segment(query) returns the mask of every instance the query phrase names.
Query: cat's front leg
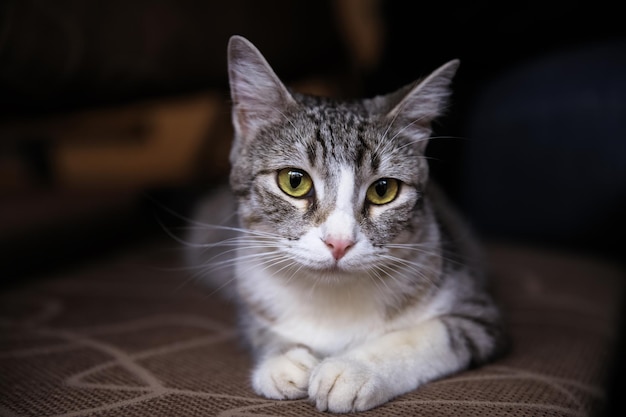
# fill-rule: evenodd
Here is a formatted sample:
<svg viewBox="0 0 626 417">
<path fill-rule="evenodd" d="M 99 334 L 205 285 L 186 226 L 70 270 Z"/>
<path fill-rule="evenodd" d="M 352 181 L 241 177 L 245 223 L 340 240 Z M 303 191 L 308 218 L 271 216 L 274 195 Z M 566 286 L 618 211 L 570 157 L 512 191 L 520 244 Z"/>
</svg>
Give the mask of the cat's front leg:
<svg viewBox="0 0 626 417">
<path fill-rule="evenodd" d="M 253 389 L 260 395 L 273 399 L 297 399 L 307 397 L 310 376 L 312 369 L 318 365 L 319 361 L 306 347 L 298 346 L 290 349 L 285 352 L 268 356 L 260 360 L 252 374 L 252 381 Z"/>
<path fill-rule="evenodd" d="M 337 356 L 327 358 L 313 371 L 309 385 L 309 398 L 320 411 L 342 412 L 361 411 L 367 410 L 382 404 L 394 397 L 414 389 L 424 383 L 457 371 L 467 366 L 471 355 L 466 349 L 456 349 L 450 342 L 449 330 L 445 320 L 433 319 L 418 326 L 406 330 L 391 332 Z"/>
</svg>

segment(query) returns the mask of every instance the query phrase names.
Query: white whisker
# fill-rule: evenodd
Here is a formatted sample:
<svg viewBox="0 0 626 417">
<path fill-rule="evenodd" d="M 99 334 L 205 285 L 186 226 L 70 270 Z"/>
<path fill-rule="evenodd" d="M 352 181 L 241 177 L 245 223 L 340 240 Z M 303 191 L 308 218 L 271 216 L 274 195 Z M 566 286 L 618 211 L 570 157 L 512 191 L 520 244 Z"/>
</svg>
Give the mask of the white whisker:
<svg viewBox="0 0 626 417">
<path fill-rule="evenodd" d="M 387 265 L 389 268 L 399 273 L 401 271 L 412 272 L 429 283 L 435 286 L 435 281 L 428 276 L 428 273 L 433 274 L 437 274 L 439 271 L 425 266 L 421 263 L 417 262 L 413 262 L 400 258 L 390 255 L 382 255 L 381 258 L 391 261 L 391 263 Z M 400 270 L 394 269 L 396 268 L 400 268 Z"/>
</svg>

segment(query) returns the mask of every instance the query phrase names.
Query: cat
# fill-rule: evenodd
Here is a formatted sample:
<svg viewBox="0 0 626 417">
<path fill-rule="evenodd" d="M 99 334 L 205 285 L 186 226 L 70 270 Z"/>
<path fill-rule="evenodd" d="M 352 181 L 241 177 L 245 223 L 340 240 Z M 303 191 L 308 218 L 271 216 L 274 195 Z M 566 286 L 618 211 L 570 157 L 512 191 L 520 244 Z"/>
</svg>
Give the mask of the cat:
<svg viewBox="0 0 626 417">
<path fill-rule="evenodd" d="M 231 153 L 230 198 L 223 193 L 208 199 L 198 210 L 197 225 L 191 236 L 190 263 L 208 268 L 207 279 L 217 280 L 218 290 L 230 293 L 239 307 L 241 328 L 256 360 L 250 380 L 255 393 L 271 399 L 309 399 L 320 411 L 349 412 L 369 410 L 428 382 L 489 361 L 503 347 L 504 334 L 500 312 L 486 289 L 480 251 L 470 232 L 430 178 L 424 151 L 432 130 L 431 122 L 444 111 L 459 60 L 450 61 L 421 81 L 385 96 L 362 100 L 346 101 L 303 95 L 287 89 L 254 45 L 241 36 L 232 36 L 227 47 L 234 136 Z M 229 215 L 232 223 L 214 225 Z"/>
</svg>

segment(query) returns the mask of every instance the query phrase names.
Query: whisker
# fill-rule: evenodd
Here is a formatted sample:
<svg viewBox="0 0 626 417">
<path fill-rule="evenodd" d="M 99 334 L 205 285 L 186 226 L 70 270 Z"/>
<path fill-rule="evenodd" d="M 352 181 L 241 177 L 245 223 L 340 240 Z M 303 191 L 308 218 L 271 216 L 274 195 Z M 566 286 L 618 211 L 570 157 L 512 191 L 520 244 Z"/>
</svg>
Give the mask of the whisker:
<svg viewBox="0 0 626 417">
<path fill-rule="evenodd" d="M 401 279 L 403 278 L 409 281 L 412 281 L 411 277 L 409 277 L 405 272 L 392 265 L 388 264 L 378 268 L 380 271 L 385 274 L 386 277 L 402 287 L 406 287 L 406 283 Z M 402 291 L 391 291 L 392 295 L 398 296 Z"/>
<path fill-rule="evenodd" d="M 380 291 L 380 287 L 378 283 L 378 282 L 382 283 L 385 288 L 387 291 L 385 292 L 391 292 L 390 288 L 387 284 L 385 279 L 380 275 L 380 273 L 384 273 L 385 275 L 389 275 L 388 274 L 382 267 L 376 266 L 375 267 L 367 271 L 368 276 L 370 276 L 370 277 L 374 283 L 374 284 Z M 373 273 L 374 277 L 372 277 Z"/>
<path fill-rule="evenodd" d="M 233 267 L 238 264 L 242 266 L 244 273 L 254 269 L 260 268 L 264 270 L 273 267 L 282 263 L 292 261 L 290 257 L 277 250 L 270 252 L 265 252 L 234 257 L 223 261 L 207 263 L 201 266 L 202 269 L 191 278 L 195 280 L 212 273 L 222 269 Z M 211 296 L 229 285 L 236 280 L 234 273 L 231 278 L 227 280 L 209 293 L 208 296 Z M 263 259 L 259 262 L 255 260 Z M 184 283 L 189 283 L 189 279 Z"/>
<path fill-rule="evenodd" d="M 440 251 L 424 249 L 419 243 L 415 244 L 395 244 L 386 244 L 385 247 L 389 249 L 398 249 L 405 250 L 416 251 L 425 255 L 435 256 L 440 258 L 445 261 L 457 265 L 467 267 L 472 263 L 473 259 L 468 258 L 468 256 L 460 254 L 454 253 L 454 257 L 448 256 L 446 255 L 451 252 L 441 248 Z M 441 241 L 443 244 L 452 242 Z"/>
<path fill-rule="evenodd" d="M 207 262 L 207 265 L 210 265 L 211 267 L 210 271 L 213 271 L 236 264 L 240 262 L 250 262 L 256 259 L 263 258 L 282 253 L 278 250 L 275 251 L 256 253 L 234 257 L 222 261 L 216 262 Z M 219 254 L 215 256 L 218 257 L 224 254 Z M 230 252 L 236 251 L 236 249 L 229 251 Z"/>
<path fill-rule="evenodd" d="M 414 120 L 397 131 L 393 137 L 389 140 L 389 142 L 393 142 L 396 137 L 398 136 L 407 129 L 414 125 L 415 124 L 422 121 L 427 117 L 433 116 L 429 114 L 426 114 L 421 117 L 419 117 Z M 420 141 L 428 140 L 428 138 L 423 138 L 419 140 L 416 143 Z"/>
<path fill-rule="evenodd" d="M 431 284 L 435 286 L 435 282 L 427 275 L 427 271 L 428 272 L 435 274 L 439 273 L 437 270 L 433 270 L 430 268 L 424 267 L 424 265 L 418 262 L 412 262 L 404 259 L 389 255 L 382 255 L 381 258 L 389 260 L 393 263 L 387 266 L 391 269 L 397 266 L 401 268 L 401 270 L 409 271 L 414 273 Z"/>
<path fill-rule="evenodd" d="M 411 146 L 418 143 L 426 141 L 431 141 L 435 139 L 466 139 L 462 137 L 448 136 L 428 136 L 430 137 L 420 138 L 410 141 L 403 145 L 395 148 L 399 150 L 409 146 Z M 430 159 L 426 157 L 425 157 L 423 158 Z"/>
<path fill-rule="evenodd" d="M 304 266 L 303 264 L 299 264 L 298 268 L 294 271 L 291 274 L 286 281 L 286 283 L 292 282 L 291 281 L 303 267 Z M 295 262 L 294 263 L 295 265 Z"/>
</svg>

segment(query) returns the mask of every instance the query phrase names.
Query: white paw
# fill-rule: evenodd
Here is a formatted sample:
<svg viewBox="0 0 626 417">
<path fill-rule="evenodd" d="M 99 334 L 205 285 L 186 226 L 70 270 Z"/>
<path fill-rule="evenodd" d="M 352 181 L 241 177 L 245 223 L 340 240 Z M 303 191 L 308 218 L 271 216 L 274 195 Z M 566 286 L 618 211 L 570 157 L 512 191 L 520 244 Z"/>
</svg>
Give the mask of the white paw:
<svg viewBox="0 0 626 417">
<path fill-rule="evenodd" d="M 309 388 L 309 397 L 319 411 L 343 412 L 362 411 L 370 409 L 388 401 L 391 397 L 384 383 L 374 371 L 374 367 L 359 361 L 336 358 L 330 358 L 323 361 L 312 373 Z"/>
<path fill-rule="evenodd" d="M 307 396 L 308 385 L 311 371 L 319 362 L 306 348 L 299 347 L 290 350 L 286 353 L 278 356 L 274 356 L 266 359 L 259 364 L 253 372 L 252 377 L 252 384 L 255 391 L 260 395 L 273 399 L 294 399 L 303 398 Z"/>
</svg>

